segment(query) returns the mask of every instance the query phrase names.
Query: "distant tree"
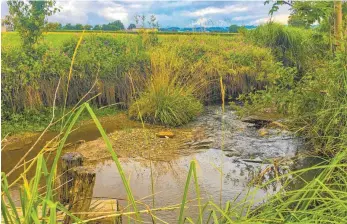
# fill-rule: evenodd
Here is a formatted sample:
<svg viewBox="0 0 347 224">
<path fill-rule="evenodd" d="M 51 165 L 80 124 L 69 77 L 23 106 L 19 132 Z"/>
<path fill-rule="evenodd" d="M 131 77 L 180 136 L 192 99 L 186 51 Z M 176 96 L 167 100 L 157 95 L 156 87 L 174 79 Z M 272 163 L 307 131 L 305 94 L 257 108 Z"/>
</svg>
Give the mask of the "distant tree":
<svg viewBox="0 0 347 224">
<path fill-rule="evenodd" d="M 238 31 L 240 27 L 241 26 L 235 25 L 231 25 L 229 28 L 229 32 L 232 33 L 238 33 Z"/>
<path fill-rule="evenodd" d="M 128 26 L 128 30 L 130 30 L 136 28 L 136 25 L 132 23 Z"/>
<path fill-rule="evenodd" d="M 86 24 L 85 26 L 84 24 L 84 29 L 87 30 L 91 30 L 92 28 L 92 26 L 88 24 Z"/>
<path fill-rule="evenodd" d="M 67 23 L 64 27 L 63 25 L 63 29 L 66 30 L 74 30 L 75 28 L 75 26 L 70 23 Z"/>
<path fill-rule="evenodd" d="M 109 30 L 111 31 L 124 30 L 124 26 L 123 24 L 120 20 L 116 20 L 116 21 L 106 24 L 103 24 L 102 26 L 102 30 Z"/>
<path fill-rule="evenodd" d="M 145 27 L 145 23 L 146 17 L 147 16 L 144 15 L 140 16 L 142 23 L 142 27 Z"/>
<path fill-rule="evenodd" d="M 47 23 L 45 27 L 45 31 L 47 32 L 51 31 L 55 31 L 61 29 L 62 25 L 61 24 L 56 22 L 55 23 L 49 22 L 51 23 Z"/>
<path fill-rule="evenodd" d="M 151 15 L 150 20 L 149 22 L 148 20 L 149 27 L 154 28 L 159 28 L 159 24 L 155 16 L 156 15 Z"/>
<path fill-rule="evenodd" d="M 83 30 L 84 28 L 85 27 L 81 24 L 76 24 L 75 27 L 76 30 Z"/>
<path fill-rule="evenodd" d="M 55 0 L 41 1 L 28 1 L 28 2 L 17 0 L 8 0 L 7 3 L 14 27 L 18 31 L 22 41 L 23 46 L 28 49 L 31 49 L 32 46 L 37 43 L 41 36 L 47 22 L 46 17 L 53 15 L 56 12 L 60 10 L 54 7 L 55 5 Z"/>
<path fill-rule="evenodd" d="M 95 25 L 93 29 L 94 30 L 102 30 L 102 26 L 100 25 Z"/>
</svg>

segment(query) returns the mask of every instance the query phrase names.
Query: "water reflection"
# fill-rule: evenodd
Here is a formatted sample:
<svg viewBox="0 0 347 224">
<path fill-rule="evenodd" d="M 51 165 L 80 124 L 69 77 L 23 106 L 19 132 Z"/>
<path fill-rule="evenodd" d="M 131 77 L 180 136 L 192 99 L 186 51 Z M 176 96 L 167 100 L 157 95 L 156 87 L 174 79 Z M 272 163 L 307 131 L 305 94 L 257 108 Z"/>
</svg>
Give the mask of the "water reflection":
<svg viewBox="0 0 347 224">
<path fill-rule="evenodd" d="M 226 157 L 221 150 L 209 149 L 207 151 L 173 160 L 169 162 L 161 161 L 152 161 L 153 185 L 155 194 L 154 197 L 155 207 L 162 207 L 177 204 L 181 202 L 190 162 L 194 158 L 197 162 L 197 172 L 199 185 L 203 201 L 211 200 L 218 204 L 220 199 L 220 172 L 218 169 L 223 161 L 222 203 L 224 204 L 228 201 L 237 198 L 240 200 L 244 198 L 249 190 L 254 190 L 248 184 L 257 172 L 266 168 L 266 165 L 257 163 L 252 164 L 243 163 L 232 158 Z M 142 202 L 152 207 L 152 197 L 151 166 L 150 161 L 140 158 L 132 159 L 121 159 L 122 166 L 126 175 L 129 177 L 131 189 L 136 200 L 144 198 Z M 94 190 L 94 197 L 126 199 L 126 193 L 114 162 L 112 161 L 105 161 L 97 165 L 97 173 L 96 184 Z M 161 212 L 161 218 L 170 223 L 176 221 L 178 216 L 178 211 L 168 211 L 166 212 Z M 266 195 L 273 193 L 272 189 L 265 190 L 260 188 L 253 197 L 255 201 L 261 202 Z M 198 202 L 194 201 L 189 203 L 192 207 L 187 214 L 193 217 L 197 215 L 197 209 L 194 208 Z M 188 199 L 192 200 L 196 198 L 195 188 L 192 184 L 189 190 Z M 124 206 L 126 202 L 121 202 Z"/>
</svg>

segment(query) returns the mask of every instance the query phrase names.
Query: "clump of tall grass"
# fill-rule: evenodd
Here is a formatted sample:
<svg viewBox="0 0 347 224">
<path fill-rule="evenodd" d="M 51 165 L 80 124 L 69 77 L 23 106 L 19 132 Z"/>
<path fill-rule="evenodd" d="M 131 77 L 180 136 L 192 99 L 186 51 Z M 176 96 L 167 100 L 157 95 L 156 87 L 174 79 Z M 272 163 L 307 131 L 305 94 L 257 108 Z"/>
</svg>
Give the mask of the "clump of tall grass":
<svg viewBox="0 0 347 224">
<path fill-rule="evenodd" d="M 129 109 L 129 114 L 131 118 L 142 119 L 147 122 L 158 123 L 172 126 L 176 126 L 184 124 L 195 118 L 202 110 L 202 105 L 195 96 L 196 91 L 199 86 L 199 82 L 194 82 L 198 79 L 188 79 L 184 75 L 177 73 L 180 71 L 182 61 L 170 54 L 157 51 L 152 53 L 151 58 L 151 76 L 147 82 L 146 88 L 132 104 Z"/>
<path fill-rule="evenodd" d="M 347 148 L 343 148 L 332 160 L 323 162 L 314 166 L 290 172 L 285 175 L 278 178 L 286 178 L 290 177 L 281 191 L 269 198 L 267 202 L 250 211 L 245 219 L 262 220 L 266 223 L 341 223 L 345 222 L 347 213 L 347 166 L 346 162 L 347 154 Z M 312 180 L 306 180 L 302 177 L 308 174 L 312 175 Z M 299 182 L 303 182 L 303 186 L 299 188 L 294 186 Z M 272 180 L 272 182 L 277 180 Z"/>
<path fill-rule="evenodd" d="M 262 25 L 253 30 L 246 33 L 246 38 L 259 45 L 269 47 L 280 62 L 281 62 L 286 66 L 296 67 L 300 74 L 305 71 L 311 69 L 315 66 L 319 66 L 320 60 L 323 56 L 327 56 L 327 52 L 329 51 L 329 44 L 324 33 L 311 30 L 306 30 L 299 28 L 285 26 L 275 23 L 267 23 L 269 24 Z"/>
</svg>

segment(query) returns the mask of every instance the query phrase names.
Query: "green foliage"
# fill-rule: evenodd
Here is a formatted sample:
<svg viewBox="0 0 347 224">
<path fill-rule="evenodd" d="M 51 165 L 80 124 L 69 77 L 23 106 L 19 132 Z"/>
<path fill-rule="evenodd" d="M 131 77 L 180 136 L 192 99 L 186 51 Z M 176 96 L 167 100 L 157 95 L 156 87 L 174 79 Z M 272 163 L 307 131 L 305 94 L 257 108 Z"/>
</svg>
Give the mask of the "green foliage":
<svg viewBox="0 0 347 224">
<path fill-rule="evenodd" d="M 163 86 L 158 89 L 152 89 L 148 90 L 142 94 L 139 99 L 135 101 L 133 105 L 129 108 L 129 112 L 130 116 L 140 119 L 139 114 L 141 114 L 145 121 L 173 126 L 176 126 L 184 124 L 195 118 L 201 112 L 202 108 L 202 104 L 190 93 L 178 87 L 167 86 Z M 138 113 L 137 105 L 140 108 Z"/>
<path fill-rule="evenodd" d="M 88 24 L 82 25 L 84 24 L 76 24 L 74 25 L 70 23 L 68 23 L 62 26 L 61 27 L 59 30 L 69 31 L 88 30 L 97 30 L 110 31 L 114 31 L 125 30 L 124 25 L 120 20 L 116 20 L 107 24 L 98 24 L 94 26 L 94 27 Z"/>
<path fill-rule="evenodd" d="M 45 30 L 46 32 L 59 30 L 60 28 L 61 30 L 62 26 L 60 23 L 54 22 L 56 23 L 47 23 L 45 26 Z"/>
<path fill-rule="evenodd" d="M 12 17 L 12 20 L 16 31 L 18 31 L 21 37 L 22 43 L 23 48 L 27 48 L 30 49 L 33 45 L 37 43 L 43 32 L 45 27 L 46 21 L 46 17 L 54 14 L 58 9 L 54 7 L 56 1 L 29 1 L 29 4 L 23 1 L 19 1 L 8 1 L 7 3 L 9 7 L 9 11 Z"/>
<path fill-rule="evenodd" d="M 113 79 L 114 80 L 119 78 L 125 72 L 134 67 L 141 66 L 147 59 L 140 39 L 136 36 L 129 36 L 129 38 L 123 37 L 116 38 L 111 35 L 106 34 L 104 35 L 91 35 L 86 37 L 83 42 L 76 57 L 76 60 L 74 64 L 74 75 L 78 77 L 92 78 L 98 76 L 101 78 Z M 64 43 L 62 47 L 64 52 L 70 58 L 72 57 L 74 49 L 77 43 L 77 38 L 73 38 Z"/>
<path fill-rule="evenodd" d="M 237 25 L 231 25 L 229 28 L 229 33 L 238 33 L 238 31 L 241 27 Z"/>
<path fill-rule="evenodd" d="M 151 65 L 152 74 L 150 79 L 147 84 L 144 92 L 140 94 L 139 98 L 135 100 L 129 109 L 129 115 L 134 118 L 143 120 L 154 123 L 158 123 L 172 126 L 176 126 L 184 124 L 195 118 L 202 110 L 202 105 L 194 96 L 197 83 L 193 83 L 189 81 L 185 83 L 183 77 L 175 70 L 178 62 L 174 59 L 159 53 L 152 56 L 152 67 Z"/>
<path fill-rule="evenodd" d="M 51 120 L 52 116 L 52 108 L 39 108 L 41 109 L 30 110 L 26 110 L 21 113 L 9 113 L 3 109 L 2 112 L 1 137 L 8 135 L 19 134 L 27 132 L 32 132 L 43 131 L 47 126 Z M 94 106 L 93 109 L 94 113 L 100 118 L 111 115 L 117 114 L 120 111 L 115 106 L 111 107 L 102 108 L 98 108 Z M 56 108 L 55 113 L 55 118 L 54 122 L 63 116 L 63 108 Z M 83 112 L 80 117 L 80 121 L 90 119 L 89 115 Z M 49 131 L 59 131 L 60 127 L 60 123 L 57 123 L 57 125 L 52 126 Z M 71 107 L 67 109 L 72 109 Z"/>
<path fill-rule="evenodd" d="M 77 43 L 77 38 L 71 38 L 58 49 L 50 47 L 45 44 L 41 44 L 34 47 L 35 51 L 29 54 L 17 47 L 7 46 L 2 48 L 2 84 L 3 108 L 6 113 L 17 113 L 29 110 L 40 109 L 40 107 L 53 105 L 54 93 L 58 83 L 59 78 L 63 78 L 62 83 L 66 80 L 73 52 Z M 125 73 L 131 69 L 136 69 L 140 74 L 148 62 L 148 58 L 145 53 L 141 41 L 137 36 L 133 35 L 128 38 L 123 37 L 119 38 L 115 38 L 111 35 L 89 35 L 84 41 L 81 46 L 74 65 L 72 83 L 80 83 L 69 89 L 70 96 L 68 100 L 69 105 L 75 104 L 92 86 L 96 78 L 101 79 L 98 86 L 100 92 L 105 92 L 101 97 L 94 101 L 97 105 L 111 104 L 116 102 L 116 97 L 123 96 L 122 102 L 127 101 L 127 95 L 128 89 L 124 88 L 124 84 L 126 81 Z M 56 102 L 58 106 L 63 105 L 64 88 L 59 88 Z M 118 93 L 114 91 L 115 86 L 119 86 Z"/>
<path fill-rule="evenodd" d="M 200 100 L 206 102 L 217 102 L 221 97 L 219 79 L 222 76 L 226 86 L 226 98 L 236 96 L 240 93 L 244 93 L 261 88 L 266 84 L 263 80 L 272 80 L 279 75 L 275 71 L 278 66 L 270 50 L 245 42 L 241 36 L 195 35 L 152 35 L 157 38 L 152 44 L 144 43 L 143 36 L 130 34 L 100 34 L 88 33 L 81 44 L 74 63 L 67 100 L 67 106 L 71 106 L 77 103 L 85 93 L 89 91 L 96 79 L 97 82 L 89 97 L 101 94 L 91 101 L 92 105 L 99 106 L 117 104 L 124 108 L 128 107 L 132 100 L 133 92 L 129 78 L 131 72 L 137 94 L 143 92 L 147 87 L 150 75 L 155 73 L 153 65 L 150 61 L 149 55 L 156 55 L 166 63 L 168 58 L 162 58 L 162 54 L 170 52 L 170 60 L 175 62 L 174 72 L 190 82 L 195 82 L 201 84 L 194 94 Z M 2 79 L 3 113 L 9 114 L 35 110 L 40 111 L 44 107 L 51 107 L 53 103 L 55 90 L 58 84 L 58 79 L 62 78 L 60 87 L 57 92 L 56 105 L 60 108 L 64 103 L 66 86 L 69 67 L 79 34 L 67 33 L 50 33 L 44 36 L 44 41 L 37 46 L 35 58 L 22 52 L 20 47 L 10 43 L 16 35 L 10 32 L 2 37 L 5 43 L 2 47 Z M 55 41 L 52 47 L 46 46 Z M 174 95 L 178 92 L 173 91 L 170 95 Z M 162 70 L 172 70 L 168 67 Z M 191 99 L 188 95 L 186 102 Z M 147 37 L 151 35 L 146 33 Z"/>
<path fill-rule="evenodd" d="M 289 27 L 274 23 L 271 23 L 259 26 L 254 30 L 247 32 L 247 38 L 261 46 L 265 46 L 271 48 L 276 58 L 286 66 L 295 66 L 299 73 L 299 79 L 303 72 L 320 65 L 323 56 L 328 58 L 332 56 L 329 52 L 330 48 L 328 41 L 328 37 L 322 33 L 317 32 L 310 30 L 304 30 L 299 28 Z M 310 54 L 310 58 L 306 56 Z"/>
<path fill-rule="evenodd" d="M 116 20 L 116 21 L 106 24 L 102 25 L 102 30 L 111 30 L 115 31 L 120 30 L 124 30 L 124 26 L 122 22 L 120 20 Z"/>
<path fill-rule="evenodd" d="M 126 29 L 130 30 L 136 28 L 136 25 L 132 23 L 128 26 L 128 28 Z"/>
<path fill-rule="evenodd" d="M 347 85 L 347 73 L 346 68 L 347 60 L 345 52 L 338 53 L 335 57 L 328 57 L 322 58 L 320 50 L 320 43 L 312 42 L 312 46 L 305 56 L 301 55 L 312 64 L 306 64 L 305 68 L 300 75 L 301 79 L 297 79 L 298 75 L 298 71 L 293 67 L 282 68 L 283 70 L 273 84 L 266 89 L 248 95 L 244 100 L 250 102 L 244 109 L 254 109 L 258 111 L 267 108 L 276 108 L 278 112 L 286 114 L 290 117 L 290 123 L 294 129 L 306 137 L 316 151 L 330 156 L 334 155 L 345 148 L 347 144 L 346 138 L 347 134 L 347 116 L 346 111 L 347 103 L 346 99 Z M 296 45 L 302 43 L 299 41 L 291 43 Z M 284 42 L 271 42 L 281 44 Z M 299 47 L 293 46 L 293 50 Z M 306 49 L 297 49 L 304 51 Z"/>
</svg>

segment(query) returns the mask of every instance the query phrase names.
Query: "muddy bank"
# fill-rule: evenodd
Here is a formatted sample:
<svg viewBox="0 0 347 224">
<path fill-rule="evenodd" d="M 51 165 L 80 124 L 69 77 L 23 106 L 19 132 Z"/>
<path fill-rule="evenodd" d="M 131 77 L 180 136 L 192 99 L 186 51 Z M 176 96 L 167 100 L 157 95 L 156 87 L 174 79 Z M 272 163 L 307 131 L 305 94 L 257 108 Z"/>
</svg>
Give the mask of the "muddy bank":
<svg viewBox="0 0 347 224">
<path fill-rule="evenodd" d="M 293 133 L 277 128 L 266 128 L 258 129 L 254 124 L 241 121 L 235 114 L 235 112 L 228 110 L 222 114 L 221 107 L 213 106 L 207 108 L 204 114 L 189 124 L 180 128 L 175 128 L 169 129 L 159 126 L 145 125 L 145 129 L 141 128 L 128 128 L 121 130 L 116 130 L 108 135 L 115 151 L 121 158 L 139 158 L 150 159 L 156 161 L 170 161 L 179 157 L 202 152 L 207 149 L 213 149 L 222 150 L 226 156 L 260 163 L 262 162 L 266 163 L 275 158 L 289 158 L 295 155 L 301 143 L 299 139 L 294 137 Z M 107 159 L 111 157 L 102 138 L 97 139 L 77 146 L 74 150 L 83 154 L 87 161 L 95 164 L 101 159 Z M 172 138 L 159 138 L 155 135 L 162 130 L 171 131 L 175 136 Z"/>
<path fill-rule="evenodd" d="M 1 158 L 2 156 L 1 170 L 6 173 L 10 171 L 13 167 L 34 144 L 42 132 L 36 133 L 27 133 L 10 137 L 2 140 L 2 145 Z M 97 139 L 101 136 L 98 130 L 92 120 L 83 121 L 76 125 L 74 129 L 69 136 L 67 140 L 67 149 L 72 150 L 82 143 Z M 107 133 L 110 133 L 116 130 L 121 130 L 131 128 L 140 128 L 142 124 L 128 119 L 126 113 L 116 113 L 118 114 L 103 117 L 99 120 Z M 41 150 L 45 150 L 47 154 L 53 154 L 47 159 L 50 160 L 54 155 L 54 142 L 52 145 L 45 147 L 47 143 L 59 135 L 57 132 L 47 132 L 38 142 L 25 160 L 28 161 L 36 156 Z M 22 168 L 10 176 L 10 181 L 19 176 L 22 171 Z M 34 172 L 32 169 L 28 176 L 30 177 Z"/>
</svg>

